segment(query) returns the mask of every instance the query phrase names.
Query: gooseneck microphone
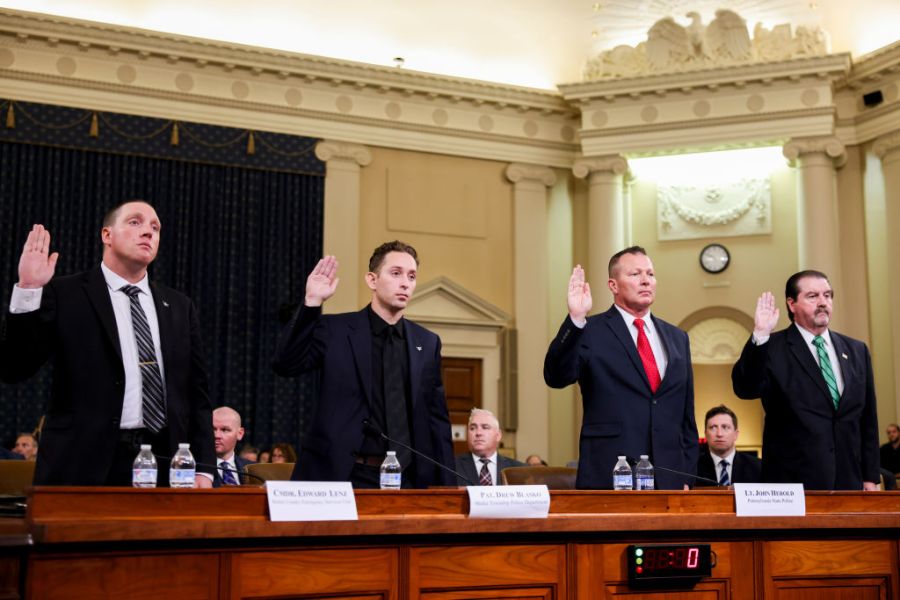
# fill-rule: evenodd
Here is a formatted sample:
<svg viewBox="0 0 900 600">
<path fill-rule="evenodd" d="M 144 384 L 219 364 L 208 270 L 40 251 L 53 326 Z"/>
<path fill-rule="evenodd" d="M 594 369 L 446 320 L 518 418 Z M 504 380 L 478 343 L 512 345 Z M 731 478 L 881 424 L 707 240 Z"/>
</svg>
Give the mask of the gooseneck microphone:
<svg viewBox="0 0 900 600">
<path fill-rule="evenodd" d="M 717 487 L 729 487 L 727 486 L 721 486 L 718 481 L 698 475 L 680 471 L 657 465 L 654 464 L 652 468 L 689 478 L 709 483 Z M 640 461 L 631 456 L 625 455 L 626 460 L 631 464 L 635 465 Z"/>
<path fill-rule="evenodd" d="M 238 476 L 238 477 L 245 476 L 265 483 L 266 479 L 252 474 L 248 472 L 242 472 L 230 468 L 229 464 L 227 469 L 224 465 L 222 466 L 195 461 L 195 465 L 215 469 L 220 469 Z M 171 462 L 172 457 L 153 453 L 155 458 Z"/>
<path fill-rule="evenodd" d="M 363 419 L 362 423 L 364 432 L 368 435 L 379 438 L 408 450 L 417 456 L 422 458 L 446 471 L 451 473 L 471 486 L 477 485 L 469 479 L 455 470 L 435 460 L 429 456 L 406 444 L 398 441 L 390 437 L 374 425 L 367 419 Z"/>
</svg>

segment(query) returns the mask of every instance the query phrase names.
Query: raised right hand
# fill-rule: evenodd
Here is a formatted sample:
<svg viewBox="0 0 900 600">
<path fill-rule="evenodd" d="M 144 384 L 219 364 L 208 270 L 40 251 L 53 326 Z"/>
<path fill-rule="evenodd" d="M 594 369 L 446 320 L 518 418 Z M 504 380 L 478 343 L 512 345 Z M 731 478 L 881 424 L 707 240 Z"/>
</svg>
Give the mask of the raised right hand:
<svg viewBox="0 0 900 600">
<path fill-rule="evenodd" d="M 757 339 L 767 337 L 771 334 L 778 322 L 780 312 L 775 303 L 775 298 L 771 292 L 765 292 L 758 298 L 754 321 L 754 335 Z"/>
<path fill-rule="evenodd" d="M 53 277 L 58 258 L 58 252 L 48 253 L 51 239 L 50 233 L 41 224 L 35 224 L 29 233 L 23 248 L 18 267 L 19 280 L 18 286 L 25 289 L 32 288 L 43 288 Z"/>
<path fill-rule="evenodd" d="M 573 322 L 581 324 L 585 322 L 586 318 L 592 307 L 592 298 L 589 284 L 585 280 L 585 274 L 581 265 L 576 265 L 570 278 L 568 289 L 567 303 L 568 307 L 569 315 Z"/>
<path fill-rule="evenodd" d="M 336 276 L 338 265 L 337 259 L 331 255 L 327 255 L 320 260 L 307 278 L 305 297 L 304 304 L 310 307 L 320 306 L 335 293 L 339 280 Z"/>
</svg>

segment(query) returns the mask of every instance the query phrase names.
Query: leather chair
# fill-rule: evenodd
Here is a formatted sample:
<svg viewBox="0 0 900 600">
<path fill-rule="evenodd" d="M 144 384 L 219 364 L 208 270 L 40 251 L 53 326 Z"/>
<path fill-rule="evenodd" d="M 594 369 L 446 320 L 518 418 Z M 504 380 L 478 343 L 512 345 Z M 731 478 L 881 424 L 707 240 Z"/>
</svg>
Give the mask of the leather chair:
<svg viewBox="0 0 900 600">
<path fill-rule="evenodd" d="M 526 466 L 524 467 L 509 467 L 501 471 L 501 482 L 505 485 L 547 485 L 548 489 L 555 490 L 574 490 L 577 472 L 577 468 L 562 467 Z"/>
<path fill-rule="evenodd" d="M 25 496 L 25 488 L 32 485 L 36 463 L 36 461 L 18 460 L 0 460 L 0 494 L 20 496 Z"/>
<path fill-rule="evenodd" d="M 285 481 L 290 479 L 296 463 L 254 463 L 246 466 L 245 471 L 255 477 L 242 477 L 244 484 L 255 485 L 263 485 L 265 480 Z"/>
</svg>

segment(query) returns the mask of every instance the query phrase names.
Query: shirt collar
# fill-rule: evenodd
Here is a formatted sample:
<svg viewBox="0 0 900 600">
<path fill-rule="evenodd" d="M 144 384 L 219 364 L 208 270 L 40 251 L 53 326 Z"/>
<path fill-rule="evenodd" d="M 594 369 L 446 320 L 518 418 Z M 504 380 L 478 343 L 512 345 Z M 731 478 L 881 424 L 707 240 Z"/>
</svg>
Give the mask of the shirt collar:
<svg viewBox="0 0 900 600">
<path fill-rule="evenodd" d="M 733 466 L 734 462 L 734 457 L 736 453 L 736 449 L 732 449 L 732 450 L 727 456 L 721 457 L 714 453 L 710 451 L 710 455 L 713 460 L 715 467 L 718 471 L 721 461 L 726 460 L 728 461 L 729 466 Z"/>
<path fill-rule="evenodd" d="M 368 304 L 367 309 L 372 336 L 379 337 L 383 336 L 386 329 L 392 326 L 382 318 L 372 309 L 371 304 Z M 403 317 L 392 327 L 398 332 L 401 339 L 404 339 L 404 332 Z"/>
<path fill-rule="evenodd" d="M 813 340 L 817 335 L 801 326 L 795 322 L 794 325 L 796 327 L 808 346 L 813 346 Z M 829 330 L 827 328 L 821 335 L 825 342 L 825 347 L 832 347 Z"/>
<path fill-rule="evenodd" d="M 615 303 L 614 306 L 622 316 L 626 324 L 630 331 L 634 326 L 634 322 L 638 317 L 636 317 L 622 308 Z M 653 325 L 650 310 L 642 317 L 639 317 L 644 321 L 645 327 L 649 326 L 653 330 Z"/>
<path fill-rule="evenodd" d="M 492 455 L 484 457 L 480 457 L 473 453 L 471 454 L 476 464 L 481 464 L 481 458 L 487 458 L 491 463 L 496 464 L 497 462 L 497 452 L 495 451 Z"/>
<path fill-rule="evenodd" d="M 151 295 L 148 276 L 146 273 L 142 279 L 138 282 L 133 284 L 123 278 L 101 262 L 101 270 L 108 287 L 113 291 L 119 291 L 124 285 L 132 285 L 139 288 L 142 292 Z"/>
</svg>

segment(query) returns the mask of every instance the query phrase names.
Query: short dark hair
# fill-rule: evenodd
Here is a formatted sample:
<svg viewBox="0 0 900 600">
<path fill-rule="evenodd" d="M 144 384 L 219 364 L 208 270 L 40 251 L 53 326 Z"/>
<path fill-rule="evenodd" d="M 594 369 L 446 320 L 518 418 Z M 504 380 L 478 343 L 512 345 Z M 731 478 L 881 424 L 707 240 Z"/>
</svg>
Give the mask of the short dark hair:
<svg viewBox="0 0 900 600">
<path fill-rule="evenodd" d="M 376 274 L 382 265 L 387 254 L 391 252 L 401 252 L 406 253 L 413 257 L 418 268 L 419 263 L 416 250 L 410 245 L 398 240 L 386 242 L 377 247 L 374 251 L 370 259 L 368 267 L 368 271 Z"/>
<path fill-rule="evenodd" d="M 799 294 L 799 281 L 805 278 L 816 278 L 823 279 L 831 285 L 827 276 L 822 272 L 816 270 L 808 269 L 796 273 L 790 276 L 787 281 L 785 287 L 785 295 L 786 307 L 789 319 L 792 323 L 794 320 L 794 316 L 787 302 L 787 298 L 796 302 Z"/>
<path fill-rule="evenodd" d="M 142 199 L 130 199 L 121 202 L 107 211 L 102 222 L 102 227 L 109 227 L 115 224 L 119 212 L 124 205 L 131 203 L 138 202 L 146 204 L 155 210 L 152 204 Z"/>
<path fill-rule="evenodd" d="M 613 279 L 613 274 L 622 256 L 629 254 L 634 254 L 647 256 L 647 253 L 643 247 L 635 245 L 621 250 L 613 255 L 610 259 L 608 265 L 608 276 Z"/>
<path fill-rule="evenodd" d="M 733 426 L 736 431 L 738 428 L 738 418 L 734 412 L 724 404 L 721 404 L 708 410 L 705 416 L 704 423 L 704 429 L 711 418 L 722 414 L 729 415 L 733 422 Z"/>
</svg>

